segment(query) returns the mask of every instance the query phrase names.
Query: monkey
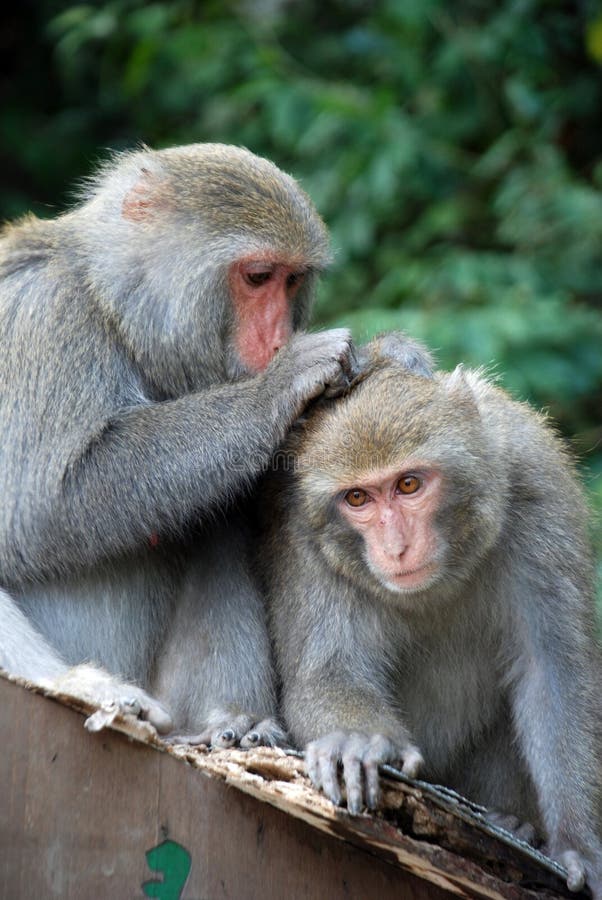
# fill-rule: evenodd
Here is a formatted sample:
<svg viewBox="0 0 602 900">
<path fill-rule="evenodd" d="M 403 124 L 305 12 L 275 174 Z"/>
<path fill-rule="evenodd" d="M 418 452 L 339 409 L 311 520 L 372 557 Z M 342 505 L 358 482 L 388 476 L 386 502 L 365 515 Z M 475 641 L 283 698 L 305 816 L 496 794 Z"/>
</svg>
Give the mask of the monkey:
<svg viewBox="0 0 602 900">
<path fill-rule="evenodd" d="M 489 808 L 497 823 L 522 821 L 525 837 L 531 824 L 542 835 L 549 853 L 568 869 L 568 887 L 578 891 L 587 881 L 596 900 L 602 899 L 601 797 L 601 666 L 596 634 L 592 564 L 584 496 L 564 446 L 542 415 L 515 400 L 480 373 L 461 368 L 427 378 L 379 355 L 377 347 L 364 374 L 339 399 L 319 401 L 293 430 L 256 496 L 263 531 L 255 565 L 266 597 L 284 722 L 296 747 L 304 749 L 309 777 L 335 805 L 341 803 L 344 786 L 348 811 L 353 815 L 379 804 L 378 764 L 395 763 L 408 775 L 447 785 Z"/>
<path fill-rule="evenodd" d="M 49 221 L 30 216 L 4 228 L 0 242 L 0 608 L 0 666 L 17 675 L 140 715 L 163 733 L 216 746 L 271 744 L 283 738 L 276 718 L 272 666 L 262 600 L 250 574 L 244 504 L 257 479 L 292 424 L 314 398 L 348 383 L 353 350 L 346 328 L 308 334 L 306 328 L 317 279 L 332 258 L 327 229 L 301 185 L 270 162 L 242 148 L 217 144 L 197 144 L 154 151 L 146 147 L 116 155 L 85 183 L 77 205 Z"/>
</svg>

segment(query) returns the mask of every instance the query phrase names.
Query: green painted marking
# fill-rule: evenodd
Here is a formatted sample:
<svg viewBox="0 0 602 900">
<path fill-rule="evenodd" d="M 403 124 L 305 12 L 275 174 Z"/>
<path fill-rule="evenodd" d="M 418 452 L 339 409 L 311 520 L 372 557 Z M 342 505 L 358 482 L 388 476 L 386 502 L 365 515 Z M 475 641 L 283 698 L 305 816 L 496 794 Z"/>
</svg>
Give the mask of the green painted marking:
<svg viewBox="0 0 602 900">
<path fill-rule="evenodd" d="M 146 897 L 158 898 L 162 900 L 179 900 L 191 867 L 191 855 L 182 845 L 170 840 L 166 840 L 145 853 L 149 868 L 164 875 L 162 880 L 156 879 L 142 883 L 142 889 Z"/>
</svg>

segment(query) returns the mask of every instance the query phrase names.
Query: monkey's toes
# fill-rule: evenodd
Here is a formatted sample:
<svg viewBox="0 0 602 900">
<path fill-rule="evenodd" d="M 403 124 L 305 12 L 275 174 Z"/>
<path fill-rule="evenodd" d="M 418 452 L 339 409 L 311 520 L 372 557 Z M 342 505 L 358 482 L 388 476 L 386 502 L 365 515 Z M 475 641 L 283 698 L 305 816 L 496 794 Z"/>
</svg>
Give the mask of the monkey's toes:
<svg viewBox="0 0 602 900">
<path fill-rule="evenodd" d="M 215 748 L 225 748 L 236 746 L 247 749 L 260 746 L 282 746 L 287 744 L 286 734 L 274 718 L 267 718 L 258 721 L 256 717 L 246 714 L 242 714 L 222 724 L 213 730 L 211 746 Z"/>
<path fill-rule="evenodd" d="M 233 725 L 229 725 L 224 728 L 215 730 L 211 738 L 211 747 L 214 749 L 227 749 L 234 746 L 240 741 L 243 731 L 243 727 L 237 727 Z"/>
<path fill-rule="evenodd" d="M 240 745 L 243 748 L 252 748 L 258 746 L 268 746 L 272 747 L 281 746 L 288 746 L 288 741 L 286 733 L 274 719 L 270 718 L 266 718 L 258 723 L 241 738 Z"/>
</svg>

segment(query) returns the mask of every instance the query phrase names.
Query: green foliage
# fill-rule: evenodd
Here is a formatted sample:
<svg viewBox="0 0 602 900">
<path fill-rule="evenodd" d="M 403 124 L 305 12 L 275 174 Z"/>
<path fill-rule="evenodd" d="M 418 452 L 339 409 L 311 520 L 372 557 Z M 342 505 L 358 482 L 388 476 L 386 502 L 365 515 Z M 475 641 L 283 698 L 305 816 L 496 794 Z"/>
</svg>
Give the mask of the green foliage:
<svg viewBox="0 0 602 900">
<path fill-rule="evenodd" d="M 86 172 L 99 152 L 145 141 L 153 146 L 211 139 L 243 144 L 299 176 L 332 229 L 337 261 L 319 296 L 317 324 L 351 322 L 359 338 L 385 328 L 402 327 L 434 345 L 444 366 L 461 361 L 490 368 L 514 393 L 548 409 L 588 463 L 592 502 L 602 514 L 602 137 L 598 121 L 602 102 L 602 20 L 597 9 L 553 0 L 458 0 L 379 0 L 242 0 L 238 2 L 179 0 L 151 3 L 129 0 L 73 5 L 41 1 L 12 49 L 15 74 L 0 119 L 8 187 L 3 196 L 5 216 L 65 202 L 64 185 Z M 31 45 L 40 48 L 32 62 Z"/>
</svg>

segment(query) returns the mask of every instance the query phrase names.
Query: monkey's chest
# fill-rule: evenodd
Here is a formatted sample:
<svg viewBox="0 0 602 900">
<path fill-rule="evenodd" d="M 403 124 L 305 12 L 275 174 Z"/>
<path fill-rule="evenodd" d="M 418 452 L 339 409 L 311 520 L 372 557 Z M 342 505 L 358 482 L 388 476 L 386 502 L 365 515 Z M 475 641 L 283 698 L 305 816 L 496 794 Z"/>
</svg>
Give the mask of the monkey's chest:
<svg viewBox="0 0 602 900">
<path fill-rule="evenodd" d="M 491 655 L 471 652 L 468 647 L 463 650 L 448 645 L 403 661 L 403 673 L 398 686 L 398 701 L 412 735 L 435 773 L 445 773 L 451 760 L 456 757 L 469 745 L 478 742 L 479 736 L 487 731 L 498 714 L 502 699 L 499 692 Z"/>
</svg>

